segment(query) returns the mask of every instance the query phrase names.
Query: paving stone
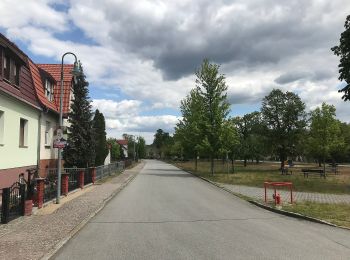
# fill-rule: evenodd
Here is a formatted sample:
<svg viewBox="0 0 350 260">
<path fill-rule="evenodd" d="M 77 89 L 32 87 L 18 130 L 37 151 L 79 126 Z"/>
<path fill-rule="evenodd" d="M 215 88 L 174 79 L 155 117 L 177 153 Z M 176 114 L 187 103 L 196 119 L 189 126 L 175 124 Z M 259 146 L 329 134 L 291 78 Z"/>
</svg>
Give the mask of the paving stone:
<svg viewBox="0 0 350 260">
<path fill-rule="evenodd" d="M 39 259 L 52 249 L 56 244 L 64 238 L 79 224 L 87 217 L 101 207 L 105 200 L 111 196 L 121 185 L 138 173 L 143 166 L 142 163 L 132 169 L 127 170 L 123 173 L 100 185 L 95 185 L 95 188 L 70 201 L 67 202 L 50 215 L 34 215 L 27 217 L 21 217 L 4 225 L 0 225 L 0 259 Z"/>
<path fill-rule="evenodd" d="M 293 191 L 293 201 L 308 201 L 322 203 L 331 203 L 335 204 L 340 203 L 350 203 L 350 195 L 344 194 L 345 195 L 331 194 L 317 193 L 301 192 L 297 192 Z M 217 183 L 221 186 L 233 192 L 237 193 L 256 199 L 260 200 L 264 200 L 264 188 L 246 186 L 242 185 L 234 185 L 221 183 Z M 284 190 L 277 190 L 280 194 L 283 201 L 290 201 L 290 191 Z M 268 189 L 268 198 L 271 202 L 272 200 L 273 189 Z"/>
</svg>

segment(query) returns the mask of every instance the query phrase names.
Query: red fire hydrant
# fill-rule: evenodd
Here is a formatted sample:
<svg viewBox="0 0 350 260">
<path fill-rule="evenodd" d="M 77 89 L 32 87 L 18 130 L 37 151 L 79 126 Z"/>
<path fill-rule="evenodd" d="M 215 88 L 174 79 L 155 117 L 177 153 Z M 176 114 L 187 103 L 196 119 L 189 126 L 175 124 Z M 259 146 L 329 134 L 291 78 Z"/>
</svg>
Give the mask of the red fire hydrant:
<svg viewBox="0 0 350 260">
<path fill-rule="evenodd" d="M 273 194 L 273 199 L 275 200 L 275 204 L 277 205 L 281 204 L 281 197 L 279 193 L 275 194 L 277 195 Z"/>
</svg>

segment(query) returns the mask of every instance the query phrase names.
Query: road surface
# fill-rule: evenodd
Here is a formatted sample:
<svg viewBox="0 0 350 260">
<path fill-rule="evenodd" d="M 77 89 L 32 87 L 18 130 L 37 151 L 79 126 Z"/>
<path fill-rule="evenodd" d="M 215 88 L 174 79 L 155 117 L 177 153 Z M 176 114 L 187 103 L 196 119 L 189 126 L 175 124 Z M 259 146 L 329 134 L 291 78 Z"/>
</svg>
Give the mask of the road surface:
<svg viewBox="0 0 350 260">
<path fill-rule="evenodd" d="M 159 161 L 149 160 L 138 176 L 120 193 L 72 239 L 57 253 L 54 259 L 148 259 L 292 259 L 350 259 L 350 231 L 340 229 L 283 216 L 256 207 L 232 195 L 173 166 Z"/>
</svg>

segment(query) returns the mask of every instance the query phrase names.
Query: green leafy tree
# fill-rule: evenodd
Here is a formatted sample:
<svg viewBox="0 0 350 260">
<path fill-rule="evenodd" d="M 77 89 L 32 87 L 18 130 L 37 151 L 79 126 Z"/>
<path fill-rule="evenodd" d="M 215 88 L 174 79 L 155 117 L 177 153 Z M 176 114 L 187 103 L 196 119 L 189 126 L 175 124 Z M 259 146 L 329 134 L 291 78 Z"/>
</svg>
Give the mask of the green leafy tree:
<svg viewBox="0 0 350 260">
<path fill-rule="evenodd" d="M 225 158 L 226 158 L 226 162 L 228 167 L 228 159 L 231 158 L 232 168 L 233 173 L 234 171 L 234 157 L 236 154 L 237 145 L 239 144 L 239 139 L 237 131 L 232 121 L 233 120 L 225 120 L 223 124 L 222 132 L 220 137 L 222 146 L 221 145 L 220 151 L 224 159 Z M 229 169 L 227 167 L 228 171 L 229 173 Z"/>
<path fill-rule="evenodd" d="M 344 26 L 345 27 L 345 31 L 341 33 L 339 45 L 332 48 L 330 49 L 333 51 L 335 55 L 340 57 L 340 62 L 338 66 L 339 68 L 339 80 L 344 81 L 346 82 L 346 86 L 342 89 L 338 91 L 340 92 L 344 92 L 344 94 L 341 98 L 345 101 L 350 100 L 350 14 L 346 19 Z"/>
<path fill-rule="evenodd" d="M 190 158 L 195 158 L 195 169 L 197 172 L 197 159 L 201 150 L 201 144 L 203 137 L 202 129 L 201 128 L 202 108 L 201 99 L 197 90 L 198 89 L 193 89 L 187 97 L 181 101 L 180 109 L 182 114 L 182 118 L 176 126 L 175 130 L 176 138 L 180 143 L 182 147 L 184 152 L 189 155 Z"/>
<path fill-rule="evenodd" d="M 91 102 L 88 96 L 88 83 L 86 80 L 84 75 L 77 77 L 77 81 L 73 87 L 74 99 L 71 105 L 71 109 L 69 114 L 68 121 L 71 124 L 68 128 L 68 136 L 67 145 L 64 150 L 63 154 L 63 158 L 65 162 L 65 167 L 87 167 L 93 165 L 95 160 L 95 146 L 92 120 Z"/>
<path fill-rule="evenodd" d="M 105 124 L 105 119 L 102 113 L 101 114 L 97 108 L 93 120 L 93 124 L 95 143 L 95 150 L 96 154 L 95 163 L 96 166 L 103 165 L 106 157 L 108 154 L 108 150 L 106 137 Z"/>
<path fill-rule="evenodd" d="M 138 158 L 142 159 L 146 157 L 146 143 L 144 138 L 140 136 L 138 139 L 137 148 L 137 150 Z"/>
<path fill-rule="evenodd" d="M 219 137 L 222 135 L 225 120 L 230 111 L 230 106 L 227 100 L 227 86 L 225 82 L 225 76 L 219 73 L 219 65 L 210 63 L 206 58 L 196 73 L 196 81 L 197 87 L 196 87 L 202 107 L 201 119 L 200 122 L 204 137 L 201 147 L 205 147 L 209 155 L 211 163 L 211 174 L 214 175 L 214 159 L 218 154 L 219 151 L 222 146 L 222 138 Z"/>
<path fill-rule="evenodd" d="M 312 154 L 319 159 L 321 157 L 325 171 L 325 164 L 326 158 L 330 155 L 332 151 L 335 151 L 344 145 L 344 140 L 341 135 L 340 123 L 335 117 L 336 110 L 334 106 L 323 103 L 321 107 L 316 108 L 315 110 L 311 111 L 311 123 L 310 127 L 309 148 Z"/>
<path fill-rule="evenodd" d="M 237 130 L 239 138 L 239 149 L 240 155 L 244 161 L 244 166 L 248 165 L 247 164 L 247 160 L 253 158 L 258 160 L 261 154 L 264 149 L 264 145 L 262 133 L 263 131 L 263 126 L 261 118 L 261 114 L 258 112 L 251 112 L 253 113 L 246 114 L 242 117 L 236 117 L 232 119 L 233 122 Z"/>
<path fill-rule="evenodd" d="M 117 139 L 115 138 L 109 138 L 107 139 L 107 143 L 111 148 L 110 147 L 111 153 L 111 161 L 116 161 L 120 159 L 121 159 L 120 149 L 120 145 L 117 143 Z"/>
<path fill-rule="evenodd" d="M 157 149 L 159 157 L 162 158 L 163 158 L 170 155 L 171 147 L 174 141 L 172 137 L 168 134 L 170 133 L 165 132 L 161 129 L 158 129 L 155 134 L 154 137 L 153 146 Z"/>
<path fill-rule="evenodd" d="M 283 92 L 278 89 L 274 89 L 262 100 L 262 105 L 261 112 L 268 130 L 267 132 L 269 139 L 274 151 L 278 155 L 281 162 L 281 167 L 284 167 L 284 162 L 287 158 L 287 156 L 293 154 L 297 143 L 305 128 L 306 124 L 306 120 L 305 105 L 297 94 L 290 92 Z"/>
</svg>

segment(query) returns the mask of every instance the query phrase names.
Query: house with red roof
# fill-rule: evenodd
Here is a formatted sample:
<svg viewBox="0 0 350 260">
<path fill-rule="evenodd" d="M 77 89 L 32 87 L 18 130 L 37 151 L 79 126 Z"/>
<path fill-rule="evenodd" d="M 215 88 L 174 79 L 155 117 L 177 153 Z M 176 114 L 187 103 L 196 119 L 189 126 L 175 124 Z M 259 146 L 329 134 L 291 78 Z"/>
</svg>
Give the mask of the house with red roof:
<svg viewBox="0 0 350 260">
<path fill-rule="evenodd" d="M 0 33 L 0 188 L 8 186 L 18 179 L 18 175 L 30 168 L 38 167 L 40 175 L 44 176 L 46 172 L 46 168 L 57 168 L 57 149 L 53 147 L 53 140 L 55 131 L 59 125 L 59 106 L 60 90 L 61 64 L 36 64 L 13 43 Z M 64 64 L 64 81 L 63 86 L 64 90 L 63 107 L 64 125 L 67 125 L 67 120 L 71 101 L 73 97 L 72 84 L 72 64 Z"/>
<path fill-rule="evenodd" d="M 43 110 L 37 97 L 32 78 L 30 66 L 30 62 L 26 54 L 21 51 L 18 47 L 4 36 L 0 33 L 0 188 L 8 186 L 18 179 L 20 173 L 25 173 L 26 170 L 37 166 L 39 159 L 39 149 L 38 145 L 39 135 L 38 127 L 40 122 L 40 116 Z"/>
<path fill-rule="evenodd" d="M 61 69 L 61 64 L 35 64 L 31 61 L 29 61 L 31 74 L 33 79 L 34 87 L 36 93 L 39 101 L 43 109 L 40 120 L 40 160 L 38 165 L 39 171 L 41 176 L 45 176 L 47 168 L 57 168 L 58 149 L 52 147 L 55 130 L 59 127 L 59 113 Z M 72 86 L 73 86 L 72 82 L 73 78 L 71 72 L 73 68 L 73 64 L 64 64 L 63 67 L 64 74 L 63 83 L 63 111 L 64 125 L 67 125 L 67 121 L 70 105 L 73 95 Z"/>
<path fill-rule="evenodd" d="M 123 152 L 124 156 L 124 158 L 128 158 L 128 140 L 126 139 L 120 139 L 115 141 L 118 143 L 121 148 Z"/>
</svg>

